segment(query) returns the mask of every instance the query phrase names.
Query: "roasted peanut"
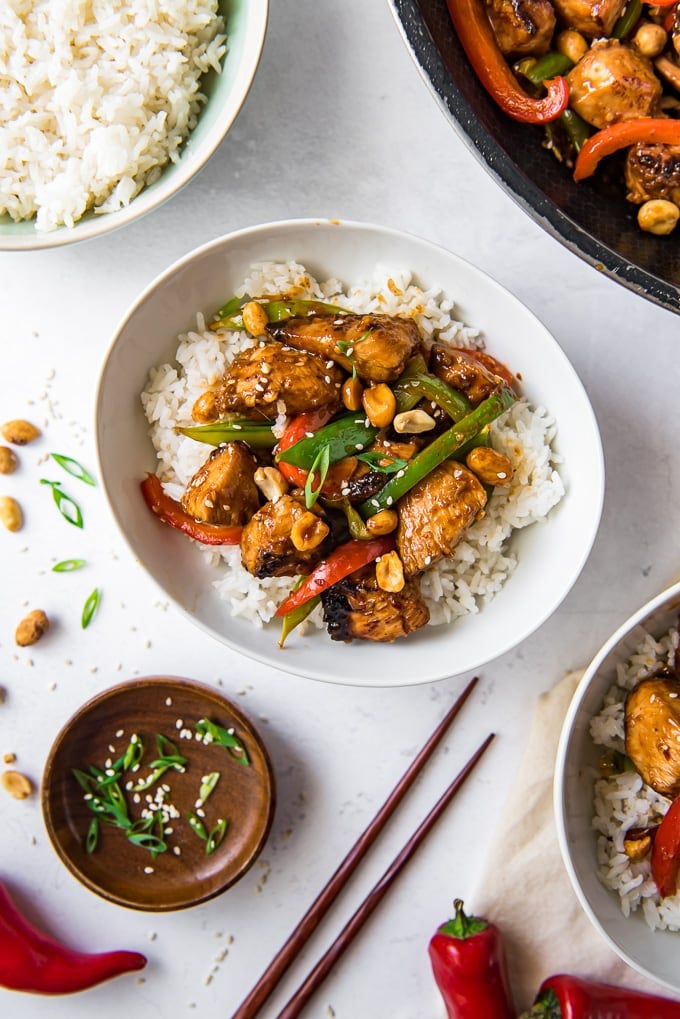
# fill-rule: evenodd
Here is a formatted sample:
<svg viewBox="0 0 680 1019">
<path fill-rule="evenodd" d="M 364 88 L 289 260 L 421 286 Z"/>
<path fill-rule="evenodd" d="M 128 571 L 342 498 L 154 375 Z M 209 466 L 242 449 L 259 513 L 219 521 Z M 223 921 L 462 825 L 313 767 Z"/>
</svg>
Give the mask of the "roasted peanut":
<svg viewBox="0 0 680 1019">
<path fill-rule="evenodd" d="M 665 48 L 668 36 L 666 31 L 662 26 L 651 22 L 641 24 L 632 37 L 632 42 L 642 55 L 651 58 L 655 57 L 661 54 Z"/>
<path fill-rule="evenodd" d="M 7 496 L 0 496 L 0 520 L 6 529 L 10 531 L 15 532 L 21 529 L 23 522 L 23 516 L 20 505 L 13 497 Z"/>
<path fill-rule="evenodd" d="M 393 510 L 387 508 L 376 513 L 366 521 L 366 529 L 373 535 L 379 536 L 390 533 L 396 529 L 398 522 L 398 514 Z"/>
<path fill-rule="evenodd" d="M 376 580 L 380 589 L 389 592 L 398 592 L 402 590 L 405 584 L 403 565 L 401 559 L 396 551 L 392 551 L 381 556 L 376 562 Z"/>
<path fill-rule="evenodd" d="M 352 411 L 358 411 L 362 406 L 362 402 L 363 386 L 357 377 L 351 375 L 344 383 L 342 389 L 342 397 L 343 403 L 347 410 Z"/>
<path fill-rule="evenodd" d="M 589 48 L 588 42 L 580 32 L 568 29 L 561 32 L 557 35 L 555 43 L 557 51 L 566 56 L 575 64 L 585 55 Z"/>
<path fill-rule="evenodd" d="M 362 405 L 370 424 L 377 428 L 387 427 L 393 420 L 396 409 L 396 399 L 390 387 L 384 383 L 379 383 L 364 390 L 362 396 Z"/>
<path fill-rule="evenodd" d="M 395 431 L 400 434 L 415 434 L 424 432 L 433 429 L 436 423 L 433 417 L 419 407 L 412 410 L 403 412 L 394 416 L 393 425 Z"/>
<path fill-rule="evenodd" d="M 254 476 L 254 482 L 258 488 L 269 501 L 275 502 L 288 491 L 288 484 L 286 480 L 279 470 L 270 466 L 256 468 Z"/>
<path fill-rule="evenodd" d="M 31 794 L 33 787 L 29 779 L 24 775 L 19 772 L 12 770 L 7 770 L 0 775 L 0 780 L 4 789 L 14 798 L 18 800 L 25 799 Z"/>
<path fill-rule="evenodd" d="M 3 762 L 6 764 L 14 763 L 16 760 L 16 755 L 12 752 L 7 752 L 3 754 Z"/>
<path fill-rule="evenodd" d="M 13 451 L 8 447 L 4 446 L 0 446 L 0 474 L 10 474 L 15 471 L 18 463 L 17 458 Z"/>
<path fill-rule="evenodd" d="M 26 420 L 16 419 L 7 422 L 0 427 L 0 432 L 6 441 L 15 445 L 24 445 L 38 438 L 41 434 L 40 430 L 34 425 Z"/>
<path fill-rule="evenodd" d="M 243 323 L 246 329 L 252 336 L 256 337 L 263 334 L 268 323 L 267 315 L 264 309 L 260 303 L 256 301 L 250 301 L 242 308 L 242 317 Z"/>
<path fill-rule="evenodd" d="M 657 235 L 668 235 L 673 231 L 680 217 L 680 209 L 673 202 L 663 199 L 654 199 L 644 202 L 639 208 L 637 217 L 640 227 L 647 232 Z"/>
<path fill-rule="evenodd" d="M 17 645 L 23 647 L 35 644 L 49 629 L 49 620 L 45 613 L 39 609 L 30 611 L 18 625 L 15 632 L 15 641 Z"/>
<path fill-rule="evenodd" d="M 313 512 L 305 512 L 292 526 L 290 535 L 293 545 L 300 551 L 308 551 L 318 547 L 329 533 L 329 526 Z"/>
<path fill-rule="evenodd" d="M 507 456 L 489 447 L 479 446 L 470 451 L 466 458 L 466 464 L 477 476 L 483 483 L 494 486 L 502 486 L 507 484 L 511 481 L 514 471 L 512 463 Z"/>
<path fill-rule="evenodd" d="M 218 413 L 215 404 L 215 390 L 208 389 L 197 398 L 192 407 L 192 419 L 198 423 L 211 423 L 217 419 Z"/>
</svg>

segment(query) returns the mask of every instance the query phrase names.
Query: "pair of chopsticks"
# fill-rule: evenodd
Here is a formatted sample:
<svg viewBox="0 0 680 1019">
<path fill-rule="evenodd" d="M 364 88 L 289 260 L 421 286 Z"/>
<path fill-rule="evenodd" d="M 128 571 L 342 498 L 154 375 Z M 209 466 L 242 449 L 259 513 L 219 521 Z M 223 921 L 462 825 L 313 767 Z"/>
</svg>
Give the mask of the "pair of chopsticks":
<svg viewBox="0 0 680 1019">
<path fill-rule="evenodd" d="M 417 755 L 383 805 L 312 904 L 292 934 L 279 951 L 241 1005 L 231 1019 L 253 1019 L 272 993 L 285 972 L 317 927 L 331 905 L 368 851 L 431 756 L 478 681 L 474 676 Z M 279 1014 L 278 1019 L 295 1019 L 321 984 L 335 963 L 379 903 L 401 870 L 410 859 L 467 778 L 493 739 L 495 734 L 490 734 L 471 757 L 413 834 L 335 940 Z"/>
</svg>

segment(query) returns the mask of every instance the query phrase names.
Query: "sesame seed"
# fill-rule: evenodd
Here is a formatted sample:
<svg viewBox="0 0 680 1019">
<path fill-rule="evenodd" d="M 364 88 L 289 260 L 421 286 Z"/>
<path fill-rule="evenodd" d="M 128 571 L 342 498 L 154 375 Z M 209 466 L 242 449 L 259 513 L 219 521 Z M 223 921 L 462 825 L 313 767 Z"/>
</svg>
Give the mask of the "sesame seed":
<svg viewBox="0 0 680 1019">
<path fill-rule="evenodd" d="M 121 738 L 124 734 L 124 730 L 122 729 L 120 729 L 116 731 L 115 735 L 117 738 Z"/>
<path fill-rule="evenodd" d="M 183 728 L 184 724 L 183 720 L 179 718 L 175 721 L 175 725 L 176 729 L 180 730 Z"/>
<path fill-rule="evenodd" d="M 144 869 L 144 873 L 146 874 L 150 874 L 154 873 L 154 868 L 150 866 L 146 866 Z"/>
<path fill-rule="evenodd" d="M 165 701 L 166 706 L 171 706 L 173 702 L 172 701 L 172 697 L 167 697 Z"/>
<path fill-rule="evenodd" d="M 181 848 L 178 846 L 174 846 L 172 852 L 173 850 L 173 854 L 177 856 L 181 855 Z"/>
</svg>

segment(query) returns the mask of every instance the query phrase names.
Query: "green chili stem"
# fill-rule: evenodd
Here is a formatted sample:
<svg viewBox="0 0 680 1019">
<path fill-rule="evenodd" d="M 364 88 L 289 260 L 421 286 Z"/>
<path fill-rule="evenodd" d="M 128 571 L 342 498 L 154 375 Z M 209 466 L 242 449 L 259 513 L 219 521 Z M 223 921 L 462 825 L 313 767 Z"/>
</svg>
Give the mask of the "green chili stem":
<svg viewBox="0 0 680 1019">
<path fill-rule="evenodd" d="M 454 455 L 467 442 L 478 434 L 482 428 L 501 415 L 516 401 L 517 397 L 509 387 L 504 386 L 499 392 L 493 394 L 467 415 L 438 437 L 413 458 L 403 470 L 392 476 L 385 486 L 374 496 L 367 500 L 359 506 L 359 511 L 364 518 L 370 517 L 380 510 L 391 506 L 446 459 Z"/>
<path fill-rule="evenodd" d="M 242 441 L 254 448 L 273 448 L 277 441 L 276 437 L 273 433 L 270 425 L 257 423 L 246 419 L 232 419 L 204 425 L 182 427 L 177 429 L 181 434 L 197 441 L 216 446 L 233 441 Z"/>
</svg>

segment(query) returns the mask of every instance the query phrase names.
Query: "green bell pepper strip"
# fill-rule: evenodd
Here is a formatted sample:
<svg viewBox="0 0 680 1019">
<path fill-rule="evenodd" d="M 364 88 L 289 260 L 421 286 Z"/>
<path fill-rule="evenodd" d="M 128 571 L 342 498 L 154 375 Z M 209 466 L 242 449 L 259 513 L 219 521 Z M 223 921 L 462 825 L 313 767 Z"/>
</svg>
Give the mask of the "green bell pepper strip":
<svg viewBox="0 0 680 1019">
<path fill-rule="evenodd" d="M 364 412 L 352 412 L 338 417 L 316 431 L 311 435 L 307 435 L 292 445 L 276 454 L 276 461 L 286 463 L 307 470 L 311 470 L 321 450 L 327 448 L 329 452 L 329 464 L 353 455 L 370 445 L 380 430 L 367 424 Z"/>
<path fill-rule="evenodd" d="M 315 314 L 348 314 L 347 309 L 317 300 L 299 299 L 284 299 L 280 298 L 267 301 L 257 301 L 265 312 L 270 323 L 275 323 L 294 316 L 307 316 Z M 238 300 L 236 307 L 232 301 L 228 302 L 218 311 L 216 319 L 209 325 L 212 330 L 219 329 L 246 330 L 242 320 L 241 308 L 253 298 L 246 297 Z"/>
<path fill-rule="evenodd" d="M 457 453 L 468 442 L 476 436 L 487 425 L 504 413 L 517 399 L 516 394 L 508 387 L 504 385 L 498 392 L 491 395 L 466 416 L 440 435 L 429 445 L 408 462 L 407 466 L 392 477 L 380 491 L 362 503 L 358 508 L 365 519 L 384 509 L 390 507 L 440 464 Z"/>
<path fill-rule="evenodd" d="M 642 0 L 629 0 L 623 12 L 614 25 L 612 32 L 612 37 L 619 40 L 623 40 L 627 38 L 641 16 L 642 12 Z"/>
<path fill-rule="evenodd" d="M 273 448 L 277 441 L 273 433 L 270 425 L 254 422 L 247 419 L 235 419 L 215 422 L 204 425 L 181 427 L 176 430 L 182 434 L 194 440 L 216 446 L 233 441 L 243 441 L 253 448 Z"/>
<path fill-rule="evenodd" d="M 574 62 L 566 55 L 556 51 L 550 51 L 539 59 L 531 58 L 526 58 L 518 62 L 515 69 L 537 87 L 541 87 L 546 80 L 566 74 L 574 66 Z"/>
<path fill-rule="evenodd" d="M 392 386 L 397 404 L 397 414 L 412 409 L 422 399 L 429 399 L 446 412 L 454 421 L 458 421 L 470 412 L 471 406 L 465 395 L 455 390 L 442 380 L 427 372 L 424 359 L 419 356 L 412 359 L 401 376 Z"/>
</svg>

